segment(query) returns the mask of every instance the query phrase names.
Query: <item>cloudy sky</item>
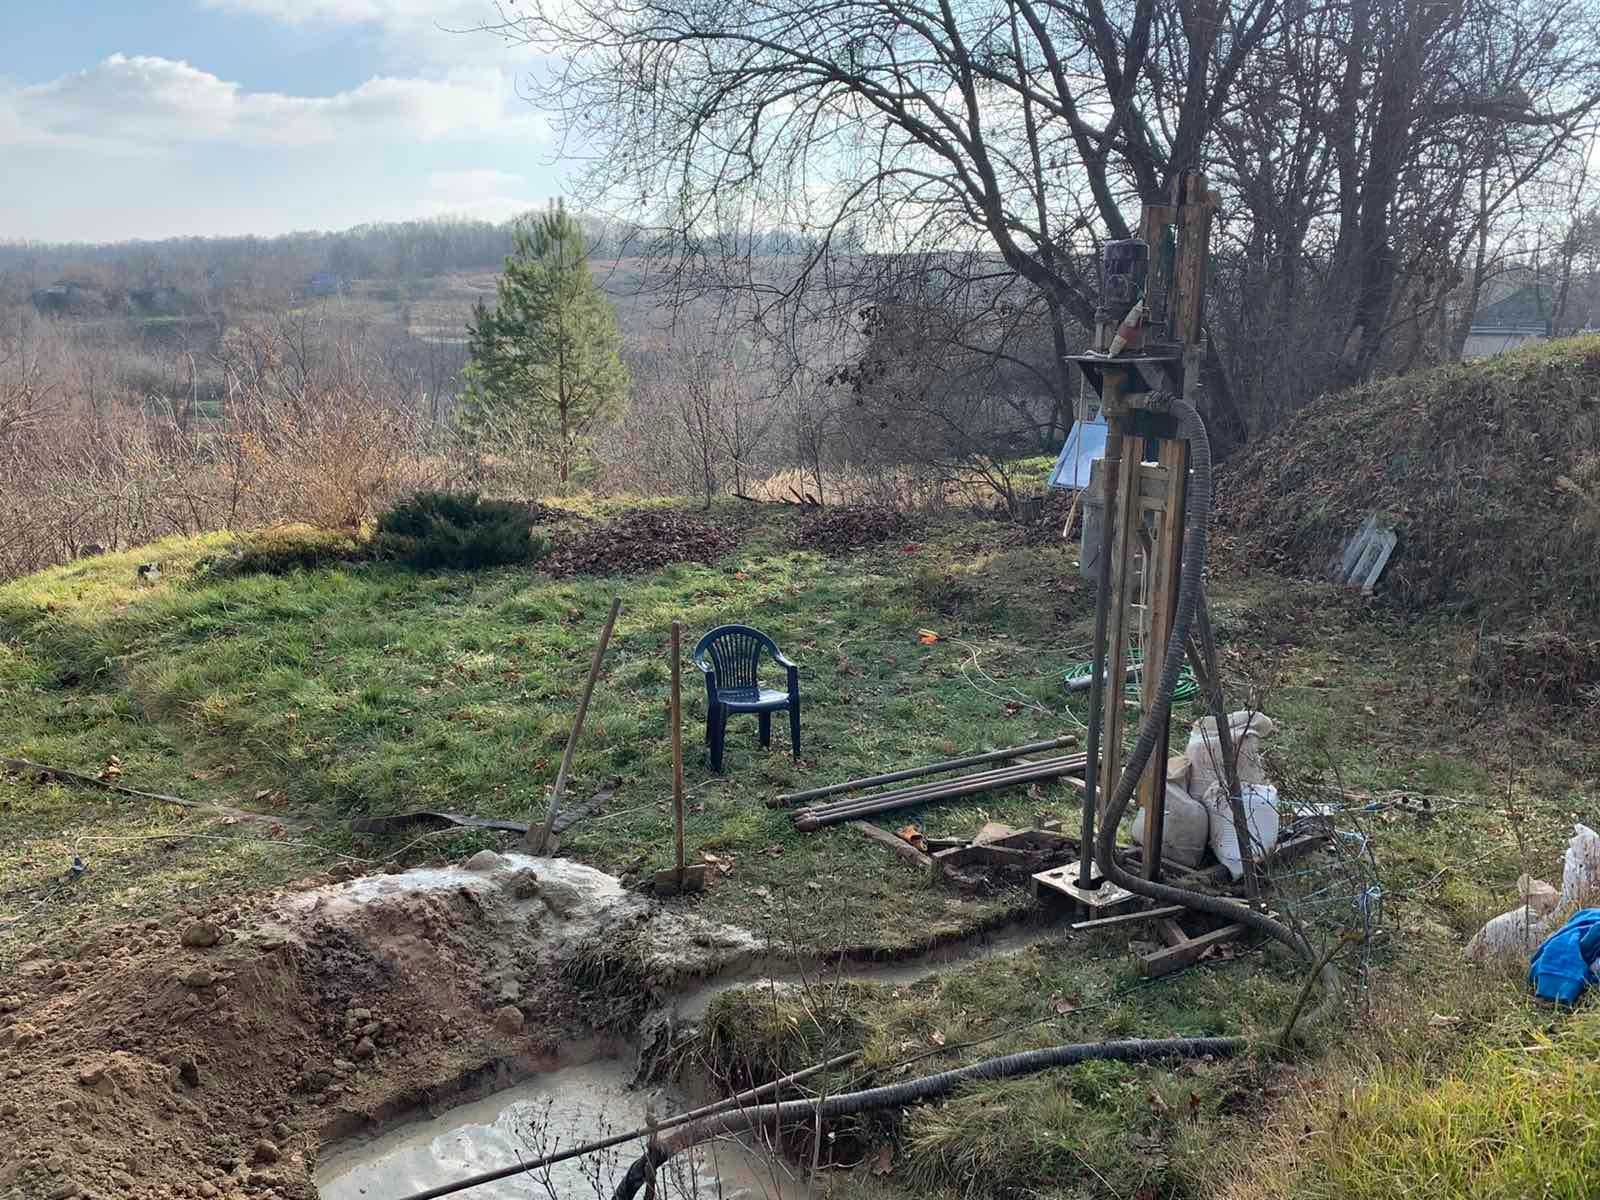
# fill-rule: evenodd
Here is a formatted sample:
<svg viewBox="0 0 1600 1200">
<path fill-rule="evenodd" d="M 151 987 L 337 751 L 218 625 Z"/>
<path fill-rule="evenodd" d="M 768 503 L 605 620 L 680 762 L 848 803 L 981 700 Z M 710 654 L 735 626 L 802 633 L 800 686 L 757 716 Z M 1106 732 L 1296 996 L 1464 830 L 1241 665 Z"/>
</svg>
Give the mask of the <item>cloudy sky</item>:
<svg viewBox="0 0 1600 1200">
<path fill-rule="evenodd" d="M 55 0 L 0 7 L 0 240 L 116 240 L 192 234 L 275 233 L 453 213 L 501 219 L 559 193 L 561 178 L 548 125 L 517 93 L 517 78 L 535 65 L 527 53 L 488 35 L 453 32 L 495 17 L 492 0 Z"/>
</svg>

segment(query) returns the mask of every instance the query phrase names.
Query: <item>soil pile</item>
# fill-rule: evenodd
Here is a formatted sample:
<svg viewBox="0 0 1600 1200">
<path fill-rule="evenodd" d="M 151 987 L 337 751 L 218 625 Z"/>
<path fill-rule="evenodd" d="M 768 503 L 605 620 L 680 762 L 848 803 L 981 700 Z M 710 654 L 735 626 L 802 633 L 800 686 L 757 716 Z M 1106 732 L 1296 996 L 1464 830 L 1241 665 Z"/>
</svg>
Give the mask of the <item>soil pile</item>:
<svg viewBox="0 0 1600 1200">
<path fill-rule="evenodd" d="M 592 981 L 569 965 L 580 949 L 598 944 L 631 946 L 637 959 L 625 985 L 647 992 L 745 960 L 755 947 L 743 932 L 660 912 L 600 872 L 567 861 L 483 853 L 465 865 L 321 883 L 244 908 L 217 911 L 171 925 L 149 922 L 112 930 L 94 952 L 59 962 L 40 946 L 0 988 L 0 1067 L 7 1089 L 0 1103 L 0 1200 L 137 1197 L 311 1200 L 318 1146 L 404 1113 L 425 1099 L 490 1086 L 504 1075 L 551 1068 L 562 1060 L 557 1047 L 594 1034 L 586 1012 Z"/>
<path fill-rule="evenodd" d="M 805 518 L 797 530 L 795 539 L 798 546 L 830 553 L 844 553 L 904 537 L 912 529 L 909 520 L 895 509 L 864 505 L 825 508 Z"/>
<path fill-rule="evenodd" d="M 629 574 L 658 569 L 674 563 L 691 562 L 710 563 L 733 550 L 738 543 L 735 533 L 668 509 L 641 509 L 628 512 L 605 524 L 576 531 L 555 533 L 551 552 L 539 565 L 552 576 Z"/>
<path fill-rule="evenodd" d="M 1600 337 L 1583 337 L 1375 383 L 1319 399 L 1276 431 L 1247 446 L 1219 472 L 1218 524 L 1233 534 L 1241 557 L 1298 575 L 1322 577 L 1363 520 L 1372 512 L 1395 529 L 1399 540 L 1377 594 L 1411 611 L 1443 607 L 1473 615 L 1591 629 L 1600 626 L 1600 556 L 1593 553 L 1600 523 Z"/>
</svg>

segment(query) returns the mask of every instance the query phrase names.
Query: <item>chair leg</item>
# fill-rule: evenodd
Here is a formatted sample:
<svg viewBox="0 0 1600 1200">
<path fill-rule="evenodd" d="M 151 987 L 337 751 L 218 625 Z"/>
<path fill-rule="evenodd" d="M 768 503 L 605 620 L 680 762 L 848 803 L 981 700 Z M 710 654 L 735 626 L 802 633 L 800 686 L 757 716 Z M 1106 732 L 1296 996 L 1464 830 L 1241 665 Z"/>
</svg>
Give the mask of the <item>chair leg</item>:
<svg viewBox="0 0 1600 1200">
<path fill-rule="evenodd" d="M 758 714 L 759 724 L 759 744 L 764 748 L 771 748 L 771 730 L 772 724 L 770 711 L 762 711 Z"/>
<path fill-rule="evenodd" d="M 720 704 L 714 706 L 708 714 L 708 735 L 711 770 L 719 775 L 722 771 L 726 724 L 726 712 Z"/>
<path fill-rule="evenodd" d="M 795 760 L 799 759 L 801 742 L 800 735 L 800 703 L 799 696 L 791 697 L 789 708 L 789 717 L 792 755 Z"/>
</svg>

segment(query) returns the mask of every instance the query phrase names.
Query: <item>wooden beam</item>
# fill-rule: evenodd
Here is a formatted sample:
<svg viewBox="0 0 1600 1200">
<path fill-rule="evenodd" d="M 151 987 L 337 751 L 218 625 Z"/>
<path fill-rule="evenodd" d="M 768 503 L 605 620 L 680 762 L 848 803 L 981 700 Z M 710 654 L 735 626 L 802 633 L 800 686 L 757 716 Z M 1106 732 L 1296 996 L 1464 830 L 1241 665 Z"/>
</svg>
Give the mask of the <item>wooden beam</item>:
<svg viewBox="0 0 1600 1200">
<path fill-rule="evenodd" d="M 867 838 L 887 848 L 909 864 L 924 870 L 931 868 L 933 860 L 931 856 L 919 850 L 907 841 L 876 825 L 865 821 L 856 821 L 851 823 Z"/>
<path fill-rule="evenodd" d="M 1237 939 L 1247 931 L 1243 924 L 1230 924 L 1208 933 L 1186 939 L 1182 944 L 1163 949 L 1141 957 L 1141 971 L 1147 977 L 1154 977 L 1170 973 L 1197 962 L 1205 952 L 1211 948 Z"/>
</svg>

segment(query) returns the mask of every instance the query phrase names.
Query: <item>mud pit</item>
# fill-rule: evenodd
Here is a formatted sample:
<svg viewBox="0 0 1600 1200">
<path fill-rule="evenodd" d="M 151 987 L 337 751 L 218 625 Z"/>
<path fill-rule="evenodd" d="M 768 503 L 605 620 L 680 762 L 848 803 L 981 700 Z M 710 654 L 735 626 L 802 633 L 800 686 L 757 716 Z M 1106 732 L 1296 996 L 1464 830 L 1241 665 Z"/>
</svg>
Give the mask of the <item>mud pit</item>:
<svg viewBox="0 0 1600 1200">
<path fill-rule="evenodd" d="M 558 1070 L 425 1121 L 408 1123 L 374 1139 L 329 1149 L 315 1172 L 322 1200 L 380 1200 L 397 1197 L 639 1127 L 649 1118 L 691 1107 L 688 1100 L 669 1091 L 645 1092 L 632 1089 L 633 1065 L 615 1058 Z M 668 1164 L 657 1183 L 661 1195 L 797 1200 L 810 1194 L 799 1172 L 775 1155 L 726 1139 L 703 1147 Z M 642 1146 L 633 1142 L 587 1158 L 570 1160 L 545 1170 L 481 1186 L 464 1194 L 476 1200 L 524 1200 L 531 1194 L 556 1195 L 569 1200 L 607 1199 Z"/>
<path fill-rule="evenodd" d="M 271 1197 L 311 1200 L 318 1148 L 453 1096 L 471 1096 L 559 1066 L 576 1048 L 622 1031 L 690 980 L 718 975 L 753 960 L 761 947 L 744 931 L 665 911 L 624 890 L 614 878 L 574 862 L 483 852 L 465 865 L 339 880 L 324 876 L 251 906 L 117 928 L 71 962 L 51 959 L 48 946 L 33 949 L 0 989 L 0 1129 L 0 1196 L 7 1200 L 67 1200 L 74 1197 Z"/>
</svg>

